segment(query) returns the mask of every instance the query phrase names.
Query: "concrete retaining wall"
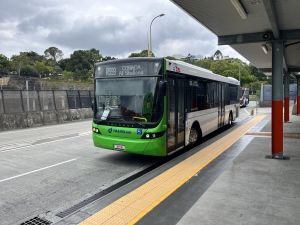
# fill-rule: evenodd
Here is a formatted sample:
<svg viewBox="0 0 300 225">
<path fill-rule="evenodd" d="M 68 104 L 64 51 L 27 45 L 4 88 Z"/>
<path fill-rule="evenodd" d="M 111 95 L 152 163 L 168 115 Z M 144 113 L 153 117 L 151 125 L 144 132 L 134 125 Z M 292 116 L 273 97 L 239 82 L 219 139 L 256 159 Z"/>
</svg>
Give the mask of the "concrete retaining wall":
<svg viewBox="0 0 300 225">
<path fill-rule="evenodd" d="M 93 112 L 91 108 L 81 108 L 79 109 L 75 109 L 61 110 L 53 111 L 31 112 L 24 113 L 6 114 L 0 114 L 0 131 L 20 128 L 35 127 L 44 125 L 64 123 L 64 122 L 85 119 L 93 117 Z"/>
</svg>

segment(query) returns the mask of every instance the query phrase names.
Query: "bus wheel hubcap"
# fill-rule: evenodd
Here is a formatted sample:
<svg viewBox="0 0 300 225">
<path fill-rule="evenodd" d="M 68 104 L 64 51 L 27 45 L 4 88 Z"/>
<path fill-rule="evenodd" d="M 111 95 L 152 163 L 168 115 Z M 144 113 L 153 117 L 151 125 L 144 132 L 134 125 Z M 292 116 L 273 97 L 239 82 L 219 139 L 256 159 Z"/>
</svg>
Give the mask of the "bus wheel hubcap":
<svg viewBox="0 0 300 225">
<path fill-rule="evenodd" d="M 192 127 L 190 134 L 190 136 L 189 140 L 191 144 L 192 144 L 196 143 L 198 138 L 198 134 L 197 130 L 196 130 L 193 128 Z"/>
</svg>

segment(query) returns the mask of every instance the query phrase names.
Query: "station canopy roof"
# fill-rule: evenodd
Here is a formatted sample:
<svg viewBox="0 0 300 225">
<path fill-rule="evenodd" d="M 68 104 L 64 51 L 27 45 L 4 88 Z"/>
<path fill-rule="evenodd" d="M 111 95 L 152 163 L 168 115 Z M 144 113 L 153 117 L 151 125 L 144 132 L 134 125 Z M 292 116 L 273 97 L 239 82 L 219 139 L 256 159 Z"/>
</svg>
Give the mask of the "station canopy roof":
<svg viewBox="0 0 300 225">
<path fill-rule="evenodd" d="M 300 75 L 300 0 L 171 0 L 177 5 L 218 36 L 218 45 L 229 45 L 262 71 L 270 74 L 272 66 L 272 40 L 284 40 L 284 56 L 283 63 L 285 71 L 296 75 Z"/>
</svg>

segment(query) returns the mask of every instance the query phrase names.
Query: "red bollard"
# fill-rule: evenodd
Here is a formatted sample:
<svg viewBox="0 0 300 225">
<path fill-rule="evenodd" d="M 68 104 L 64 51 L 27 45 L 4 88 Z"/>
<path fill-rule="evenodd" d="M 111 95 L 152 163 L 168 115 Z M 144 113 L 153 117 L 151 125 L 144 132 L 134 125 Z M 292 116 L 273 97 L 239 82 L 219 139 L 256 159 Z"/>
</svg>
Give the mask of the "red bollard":
<svg viewBox="0 0 300 225">
<path fill-rule="evenodd" d="M 282 112 L 283 106 L 283 102 L 280 100 L 273 100 L 272 103 L 272 155 L 275 156 L 281 156 L 283 153 L 283 125 L 282 127 L 283 120 L 283 116 Z"/>
</svg>

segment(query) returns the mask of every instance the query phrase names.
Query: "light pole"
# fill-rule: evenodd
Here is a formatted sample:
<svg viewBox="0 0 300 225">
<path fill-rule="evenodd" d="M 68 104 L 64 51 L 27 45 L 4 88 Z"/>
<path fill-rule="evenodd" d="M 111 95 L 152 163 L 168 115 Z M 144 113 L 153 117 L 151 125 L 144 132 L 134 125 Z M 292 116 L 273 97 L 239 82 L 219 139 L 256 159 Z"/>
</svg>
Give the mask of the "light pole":
<svg viewBox="0 0 300 225">
<path fill-rule="evenodd" d="M 155 19 L 161 17 L 165 15 L 166 14 L 161 14 L 153 18 L 150 24 L 149 40 L 148 51 L 148 57 L 150 57 L 150 53 L 152 56 L 152 44 L 151 29 L 152 25 Z"/>
</svg>

